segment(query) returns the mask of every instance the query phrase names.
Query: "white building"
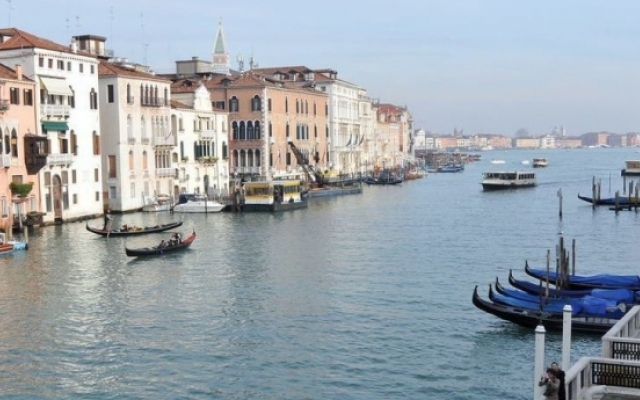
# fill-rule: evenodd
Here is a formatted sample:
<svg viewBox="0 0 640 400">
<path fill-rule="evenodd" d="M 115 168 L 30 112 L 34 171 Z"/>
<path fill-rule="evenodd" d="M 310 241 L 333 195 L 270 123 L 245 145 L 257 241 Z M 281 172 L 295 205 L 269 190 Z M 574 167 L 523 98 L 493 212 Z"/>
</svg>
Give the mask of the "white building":
<svg viewBox="0 0 640 400">
<path fill-rule="evenodd" d="M 46 135 L 48 139 L 48 150 L 47 165 L 40 171 L 41 209 L 46 212 L 44 222 L 59 222 L 101 214 L 103 210 L 100 152 L 100 129 L 98 105 L 98 58 L 80 49 L 74 41 L 68 47 L 17 29 L 0 29 L 0 62 L 8 66 L 22 65 L 23 74 L 36 82 L 36 95 L 40 97 L 40 106 L 37 111 L 38 135 Z"/>
<path fill-rule="evenodd" d="M 170 80 L 165 79 L 144 71 L 144 67 L 127 64 L 120 59 L 119 63 L 104 61 L 100 62 L 100 100 L 102 135 L 102 156 L 104 189 L 108 195 L 105 201 L 112 211 L 130 211 L 139 209 L 143 206 L 145 199 L 160 195 L 178 195 L 177 155 L 172 155 L 177 144 L 176 132 L 171 130 L 170 119 Z"/>
<path fill-rule="evenodd" d="M 221 110 L 213 109 L 209 92 L 202 82 L 193 91 L 185 90 L 172 93 L 172 99 L 171 122 L 173 131 L 178 132 L 178 152 L 175 158 L 178 160 L 179 192 L 184 193 L 191 193 L 204 194 L 215 196 L 229 194 L 229 184 L 230 178 L 228 157 L 229 153 L 228 144 L 228 112 Z"/>
</svg>

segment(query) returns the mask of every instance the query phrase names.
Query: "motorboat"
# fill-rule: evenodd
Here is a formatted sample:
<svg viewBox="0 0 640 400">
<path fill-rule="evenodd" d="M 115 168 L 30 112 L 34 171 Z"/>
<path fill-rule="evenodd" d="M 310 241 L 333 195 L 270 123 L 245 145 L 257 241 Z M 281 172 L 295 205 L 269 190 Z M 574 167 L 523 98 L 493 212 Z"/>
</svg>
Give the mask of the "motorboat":
<svg viewBox="0 0 640 400">
<path fill-rule="evenodd" d="M 489 162 L 492 164 L 505 164 L 505 160 L 499 159 L 493 159 Z"/>
<path fill-rule="evenodd" d="M 188 199 L 186 202 L 175 205 L 173 209 L 174 212 L 191 213 L 216 213 L 222 211 L 225 207 L 225 205 L 214 200 L 207 199 L 202 196 L 198 196 Z"/>
<path fill-rule="evenodd" d="M 548 160 L 545 158 L 534 158 L 533 161 L 533 167 L 536 168 L 540 168 L 547 167 L 548 165 Z"/>
<path fill-rule="evenodd" d="M 532 187 L 536 185 L 536 177 L 534 172 L 529 171 L 525 172 L 521 171 L 515 171 L 513 172 L 487 172 L 483 174 L 482 185 L 484 190 L 490 190 L 513 189 L 519 188 Z"/>
</svg>

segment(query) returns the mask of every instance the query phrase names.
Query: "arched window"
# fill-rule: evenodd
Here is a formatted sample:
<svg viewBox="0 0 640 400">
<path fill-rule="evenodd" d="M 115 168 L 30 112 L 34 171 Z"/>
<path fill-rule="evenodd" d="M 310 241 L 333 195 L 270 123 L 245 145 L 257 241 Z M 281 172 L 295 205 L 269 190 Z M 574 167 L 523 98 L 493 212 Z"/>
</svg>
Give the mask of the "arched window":
<svg viewBox="0 0 640 400">
<path fill-rule="evenodd" d="M 259 96 L 257 95 L 256 95 L 252 98 L 251 105 L 251 110 L 254 111 L 261 111 L 261 101 Z"/>
<path fill-rule="evenodd" d="M 244 121 L 241 121 L 239 127 L 239 140 L 246 140 L 245 123 Z"/>
<path fill-rule="evenodd" d="M 260 167 L 261 165 L 261 154 L 260 150 L 256 150 L 254 155 L 255 161 L 254 165 L 257 167 Z"/>
<path fill-rule="evenodd" d="M 313 114 L 314 116 L 317 115 L 317 106 L 314 100 L 313 109 Z"/>
<path fill-rule="evenodd" d="M 232 112 L 238 112 L 239 110 L 239 102 L 237 97 L 233 95 L 229 101 L 229 111 Z"/>
<path fill-rule="evenodd" d="M 222 157 L 223 159 L 227 159 L 228 157 L 228 147 L 226 142 L 223 142 L 222 145 Z"/>
<path fill-rule="evenodd" d="M 247 165 L 248 167 L 252 167 L 254 166 L 253 151 L 254 150 L 248 150 L 247 155 Z"/>
<path fill-rule="evenodd" d="M 253 140 L 254 138 L 253 134 L 254 136 L 253 123 L 250 121 L 248 121 L 247 124 L 247 140 Z"/>
<path fill-rule="evenodd" d="M 247 166 L 247 162 L 245 150 L 241 150 L 240 153 L 240 155 L 239 166 L 243 167 Z"/>
<path fill-rule="evenodd" d="M 254 138 L 258 140 L 261 139 L 261 134 L 260 123 L 259 121 L 255 121 L 254 126 L 254 130 L 255 136 Z"/>
<path fill-rule="evenodd" d="M 307 116 L 308 114 L 308 102 L 309 101 L 305 100 L 305 110 L 304 112 Z"/>
<path fill-rule="evenodd" d="M 301 127 L 298 123 L 296 126 L 296 139 L 299 140 L 301 139 Z"/>
<path fill-rule="evenodd" d="M 143 164 L 142 166 L 143 170 L 147 170 L 148 168 L 148 156 L 146 151 L 143 151 L 143 155 L 142 160 Z"/>
<path fill-rule="evenodd" d="M 133 100 L 131 92 L 131 85 L 129 84 L 127 84 L 126 90 L 127 102 L 128 104 L 132 104 L 133 102 Z"/>
<path fill-rule="evenodd" d="M 14 128 L 11 133 L 11 153 L 12 157 L 17 158 L 18 156 L 18 137 L 16 129 Z"/>
<path fill-rule="evenodd" d="M 287 139 L 290 135 L 290 130 L 289 123 L 287 123 L 286 126 L 286 131 L 285 129 L 286 134 Z"/>
<path fill-rule="evenodd" d="M 272 124 L 270 121 L 269 124 L 268 131 L 269 137 L 272 137 L 273 135 Z"/>
<path fill-rule="evenodd" d="M 288 113 L 288 99 L 289 98 L 285 97 L 285 113 Z"/>
<path fill-rule="evenodd" d="M 296 99 L 296 113 L 297 115 L 300 111 L 299 106 L 300 108 L 300 105 L 298 99 Z"/>
<path fill-rule="evenodd" d="M 317 138 L 318 137 L 317 130 L 317 125 L 314 124 L 314 138 Z"/>
<path fill-rule="evenodd" d="M 164 89 L 164 93 L 163 104 L 161 105 L 165 105 L 165 106 L 169 104 L 169 96 L 168 89 L 166 88 Z"/>
<path fill-rule="evenodd" d="M 232 124 L 232 139 L 234 140 L 238 140 L 239 136 L 238 135 L 238 125 L 237 121 L 234 121 Z"/>
<path fill-rule="evenodd" d="M 239 159 L 239 155 L 237 150 L 234 150 L 233 155 L 233 163 L 234 167 L 238 167 L 239 165 L 238 166 Z"/>
<path fill-rule="evenodd" d="M 134 137 L 133 134 L 132 118 L 131 115 L 127 115 L 127 135 L 130 139 Z"/>
<path fill-rule="evenodd" d="M 130 150 L 128 156 L 128 166 L 130 171 L 133 171 L 134 169 L 134 154 L 132 150 Z"/>
<path fill-rule="evenodd" d="M 99 155 L 100 153 L 100 138 L 96 131 L 93 131 L 92 136 L 93 142 L 92 140 L 93 146 L 93 154 L 95 155 Z"/>
<path fill-rule="evenodd" d="M 2 143 L 0 143 L 0 150 L 2 154 L 9 154 L 10 150 L 9 151 L 10 146 L 10 142 L 9 135 L 10 133 L 8 128 L 5 128 L 4 134 L 2 138 Z"/>
<path fill-rule="evenodd" d="M 144 116 L 142 116 L 141 119 L 141 135 L 142 139 L 146 139 L 147 137 L 147 129 L 146 122 Z"/>
<path fill-rule="evenodd" d="M 184 147 L 184 141 L 180 141 L 180 160 L 184 160 L 185 156 Z"/>
<path fill-rule="evenodd" d="M 74 131 L 75 130 L 71 130 L 70 133 L 70 153 L 73 154 L 77 155 L 77 147 L 78 149 L 77 142 L 77 136 Z"/>
</svg>

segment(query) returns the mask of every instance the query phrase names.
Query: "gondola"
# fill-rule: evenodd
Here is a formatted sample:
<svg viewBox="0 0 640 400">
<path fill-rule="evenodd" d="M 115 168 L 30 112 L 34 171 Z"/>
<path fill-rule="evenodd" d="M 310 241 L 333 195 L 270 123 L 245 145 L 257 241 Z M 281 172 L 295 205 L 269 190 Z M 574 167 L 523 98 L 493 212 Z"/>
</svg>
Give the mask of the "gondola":
<svg viewBox="0 0 640 400">
<path fill-rule="evenodd" d="M 173 243 L 169 242 L 169 244 L 165 246 L 155 246 L 151 247 L 137 248 L 133 249 L 125 247 L 125 251 L 127 256 L 137 257 L 138 256 L 154 256 L 167 254 L 186 249 L 192 244 L 196 237 L 195 230 L 191 235 L 177 243 Z"/>
<path fill-rule="evenodd" d="M 395 185 L 399 184 L 403 182 L 402 180 L 393 178 L 394 179 L 387 179 L 389 180 L 381 179 L 369 178 L 364 180 L 365 183 L 369 185 Z"/>
<path fill-rule="evenodd" d="M 561 331 L 563 327 L 563 316 L 515 307 L 496 304 L 481 298 L 478 294 L 478 287 L 476 286 L 473 293 L 472 302 L 478 308 L 501 319 L 511 322 L 523 327 L 534 329 L 541 323 L 547 330 Z M 579 332 L 599 334 L 605 334 L 618 320 L 602 318 L 593 318 L 577 317 L 572 319 L 572 332 Z"/>
<path fill-rule="evenodd" d="M 617 196 L 619 197 L 603 198 L 599 199 L 595 201 L 595 205 L 614 206 L 617 204 L 618 206 L 622 206 L 637 205 L 639 202 L 632 196 L 631 198 L 622 196 Z M 589 203 L 594 204 L 593 198 L 585 196 L 578 195 L 579 199 Z"/>
<path fill-rule="evenodd" d="M 568 281 L 568 289 L 576 289 L 580 290 L 589 289 L 627 289 L 636 291 L 640 291 L 640 277 L 636 275 L 621 275 L 601 274 L 599 275 L 588 276 L 570 275 L 567 277 Z M 550 282 L 555 282 L 557 273 L 550 271 L 548 272 L 542 269 L 531 269 L 527 263 L 525 266 L 525 272 L 530 276 L 543 281 L 549 279 Z"/>
<path fill-rule="evenodd" d="M 512 271 L 510 269 L 509 278 L 509 283 L 513 287 L 533 295 L 540 295 L 540 293 L 546 294 L 546 283 L 543 279 L 536 282 L 532 282 L 516 279 L 513 275 Z M 549 297 L 557 298 L 572 297 L 581 297 L 590 294 L 591 289 L 576 290 L 564 289 L 558 289 L 553 286 L 553 282 L 550 281 L 549 290 L 548 288 Z"/>
<path fill-rule="evenodd" d="M 144 234 L 162 232 L 175 228 L 179 227 L 183 224 L 182 220 L 177 222 L 173 222 L 166 224 L 151 226 L 142 227 L 138 227 L 132 226 L 125 230 L 119 229 L 106 230 L 93 227 L 89 226 L 87 222 L 86 226 L 86 230 L 104 236 L 127 236 L 140 235 Z"/>
</svg>

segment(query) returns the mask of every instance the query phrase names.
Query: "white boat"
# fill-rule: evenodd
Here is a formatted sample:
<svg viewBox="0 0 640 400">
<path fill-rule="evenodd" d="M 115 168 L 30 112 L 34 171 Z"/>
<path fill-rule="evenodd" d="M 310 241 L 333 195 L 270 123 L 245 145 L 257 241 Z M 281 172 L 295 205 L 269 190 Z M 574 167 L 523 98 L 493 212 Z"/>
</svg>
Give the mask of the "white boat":
<svg viewBox="0 0 640 400">
<path fill-rule="evenodd" d="M 491 162 L 491 164 L 505 164 L 505 160 L 499 159 L 493 159 L 489 162 Z"/>
<path fill-rule="evenodd" d="M 533 161 L 533 167 L 536 168 L 547 167 L 548 165 L 548 160 L 545 158 L 534 158 Z"/>
<path fill-rule="evenodd" d="M 222 211 L 224 209 L 225 205 L 218 202 L 214 200 L 208 200 L 203 197 L 195 197 L 190 199 L 184 203 L 178 204 L 173 208 L 174 212 L 191 213 L 214 213 Z"/>
<path fill-rule="evenodd" d="M 629 160 L 625 161 L 625 169 L 622 170 L 621 173 L 622 176 L 640 176 L 640 160 Z"/>
<path fill-rule="evenodd" d="M 144 199 L 145 203 L 142 208 L 142 212 L 151 212 L 170 211 L 172 206 L 171 201 L 171 197 L 167 195 L 158 195 L 154 197 L 148 197 Z"/>
<path fill-rule="evenodd" d="M 530 164 L 529 160 L 523 160 L 522 163 L 524 165 L 528 165 Z"/>
<path fill-rule="evenodd" d="M 482 185 L 484 190 L 490 190 L 513 189 L 519 188 L 532 187 L 536 185 L 536 177 L 534 172 L 528 171 L 527 172 L 521 171 L 516 171 L 514 172 L 488 172 L 483 174 Z"/>
</svg>

